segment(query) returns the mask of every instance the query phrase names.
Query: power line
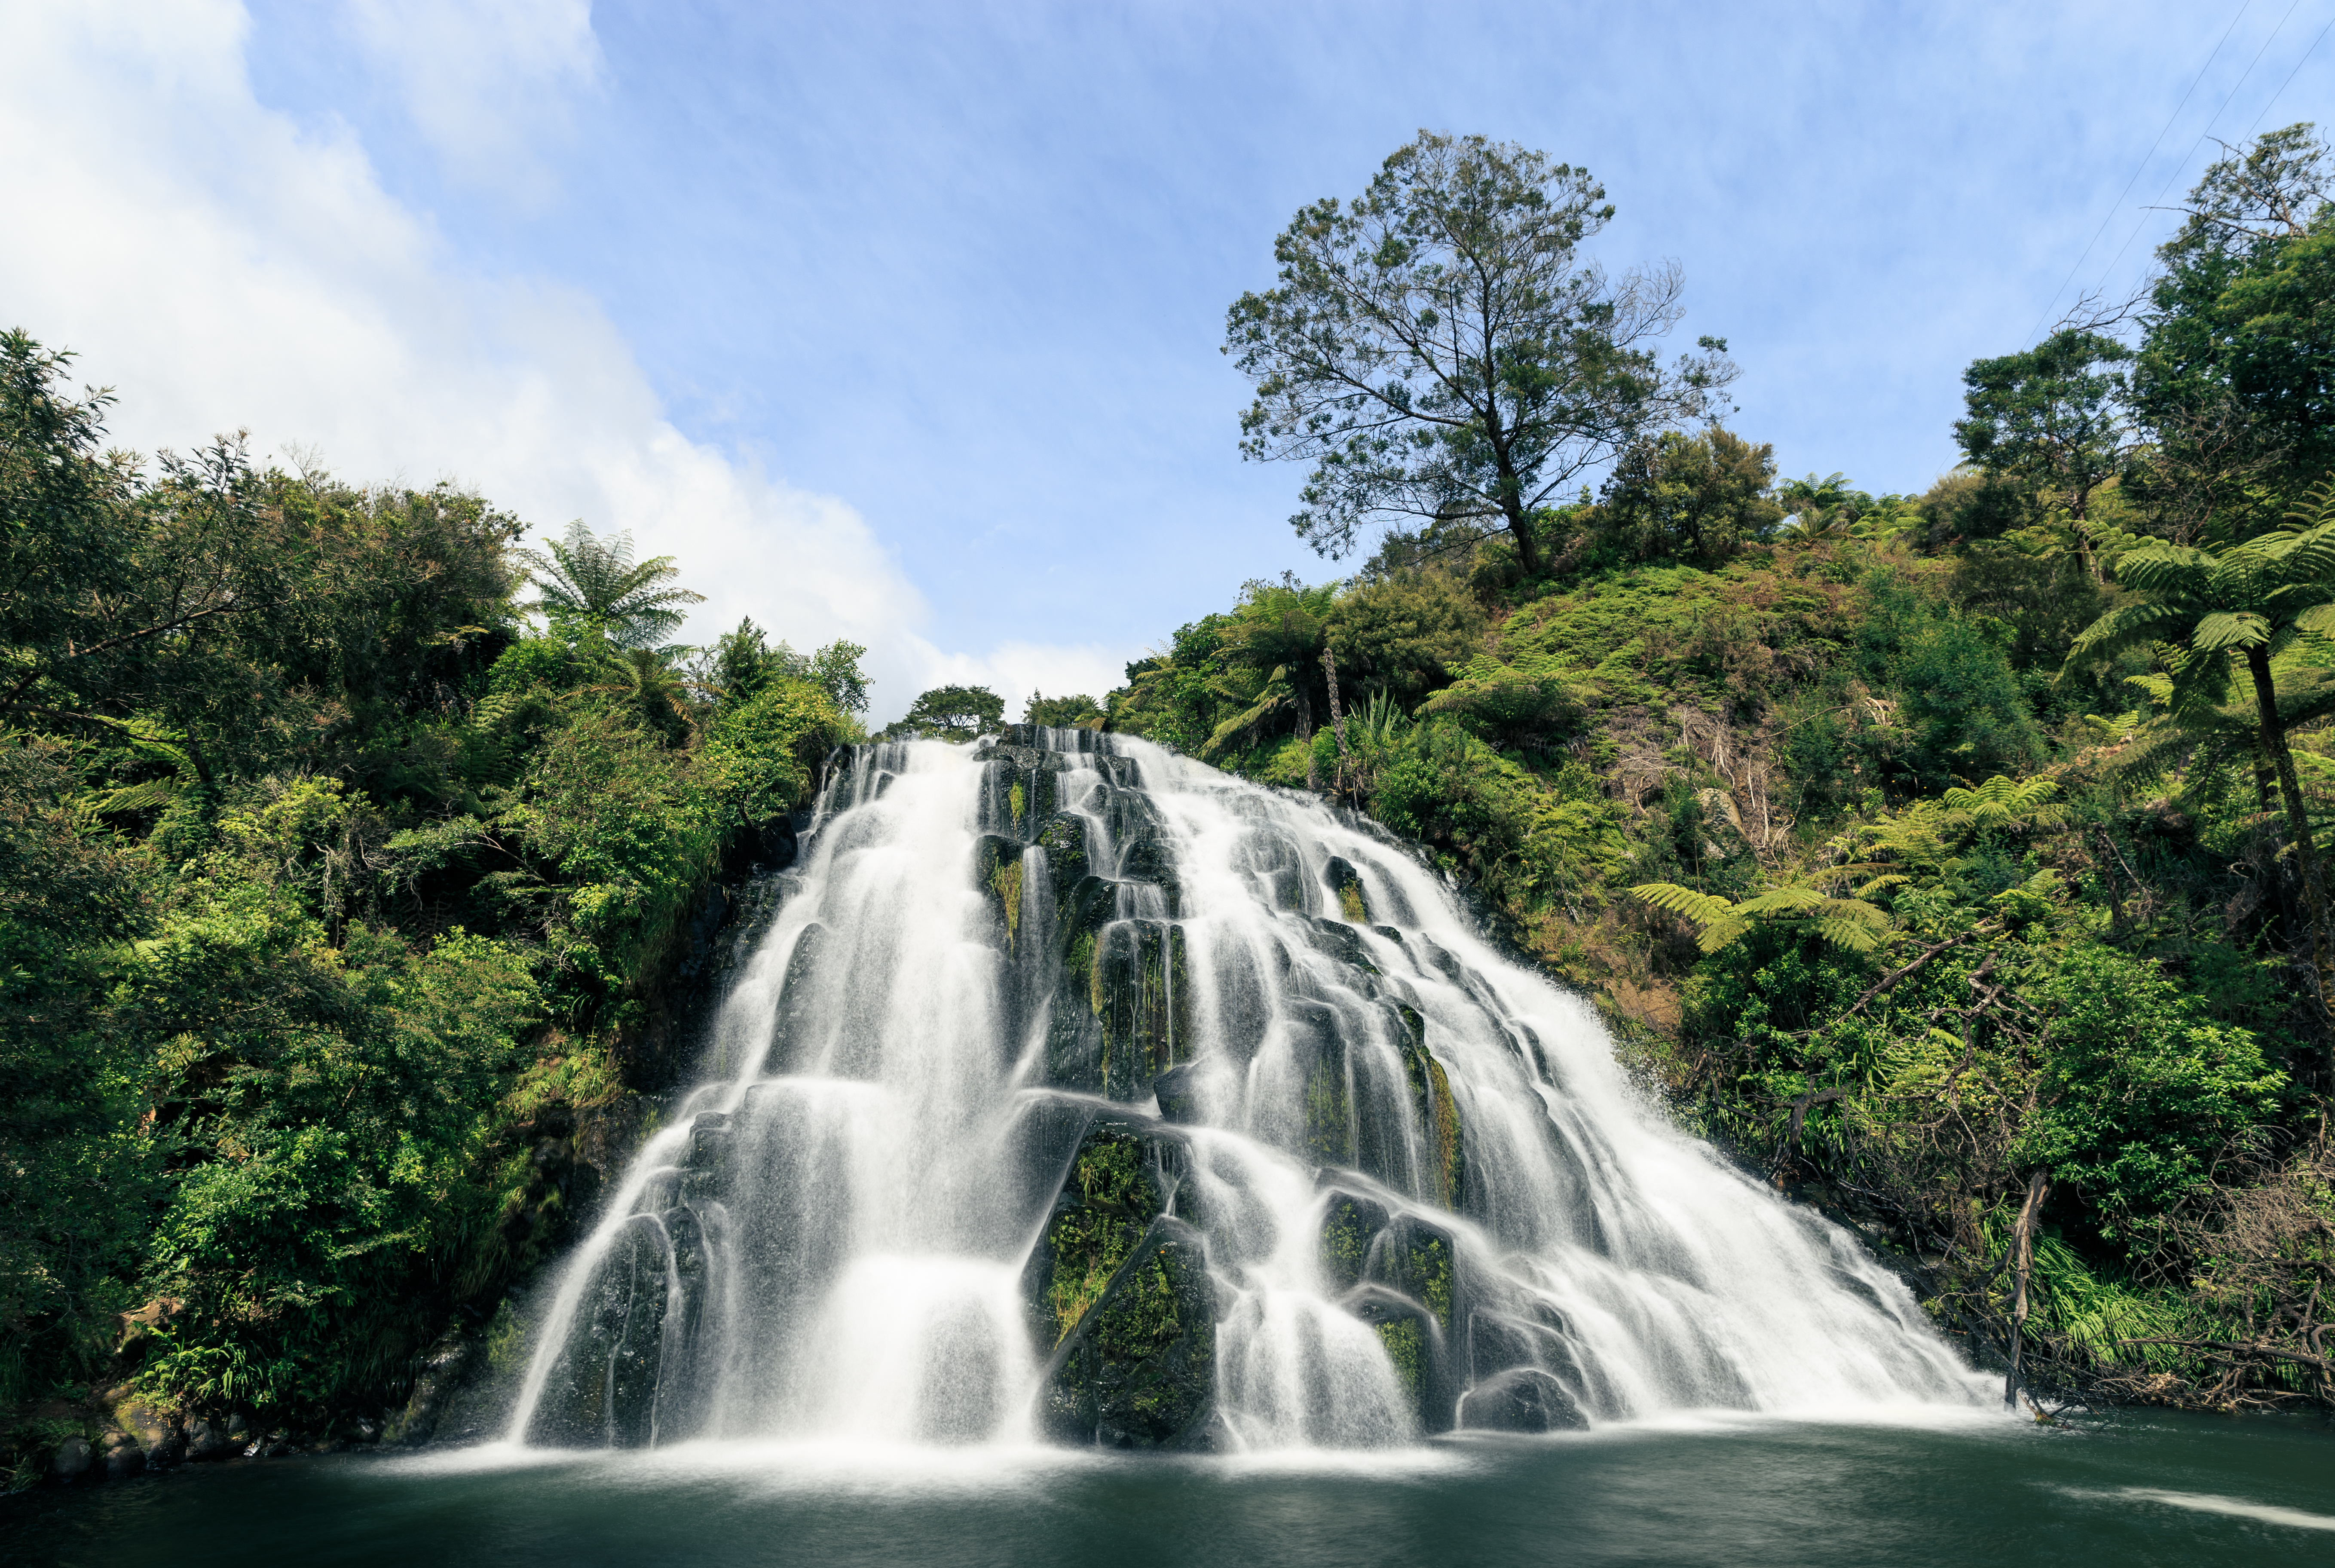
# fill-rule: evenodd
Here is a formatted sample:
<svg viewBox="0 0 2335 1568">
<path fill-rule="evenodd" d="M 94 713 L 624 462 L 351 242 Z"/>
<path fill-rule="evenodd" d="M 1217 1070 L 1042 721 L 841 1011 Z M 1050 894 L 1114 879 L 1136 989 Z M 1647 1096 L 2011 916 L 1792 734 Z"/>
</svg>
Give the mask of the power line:
<svg viewBox="0 0 2335 1568">
<path fill-rule="evenodd" d="M 2207 72 L 2238 24 L 2250 8 L 2252 0 L 2243 0 L 2240 9 L 2192 82 L 2190 86 L 2165 121 L 2147 152 L 2087 246 L 2047 304 L 2029 336 L 2031 340 L 2039 332 L 2042 323 L 2073 278 L 2112 220 L 2115 213 L 2142 173 Z"/>
<path fill-rule="evenodd" d="M 2246 136 L 2250 139 L 2279 99 L 2330 30 L 2335 30 L 2335 18 L 2330 18 L 2330 22 L 2313 40 L 2287 78 L 2265 105 L 2254 122 L 2248 129 Z"/>
<path fill-rule="evenodd" d="M 2301 0 L 2291 0 L 2288 11 L 2267 36 L 2256 55 L 2208 121 L 2190 150 L 2173 169 L 2153 200 L 2143 210 L 2141 216 L 2102 275 L 2101 287 L 2105 287 L 2107 277 L 2112 276 L 2122 256 L 2148 220 L 2147 212 L 2161 203 L 2171 186 L 2209 138 L 2213 128 L 2245 83 L 2269 47 L 2299 5 Z"/>
</svg>

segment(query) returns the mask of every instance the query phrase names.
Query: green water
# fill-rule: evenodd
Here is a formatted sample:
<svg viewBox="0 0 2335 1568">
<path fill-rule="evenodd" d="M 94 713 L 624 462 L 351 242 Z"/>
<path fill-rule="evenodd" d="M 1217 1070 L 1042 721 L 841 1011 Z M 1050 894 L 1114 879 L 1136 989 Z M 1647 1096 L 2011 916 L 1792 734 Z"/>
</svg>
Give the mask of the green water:
<svg viewBox="0 0 2335 1568">
<path fill-rule="evenodd" d="M 2001 1421 L 1940 1429 L 1808 1424 L 1705 1425 L 1537 1440 L 1448 1442 L 1408 1454 L 1266 1465 L 965 1455 L 856 1458 L 829 1450 L 679 1449 L 650 1456 L 479 1469 L 476 1458 L 280 1460 L 73 1492 L 22 1495 L 0 1505 L 0 1554 L 12 1562 L 86 1564 L 543 1563 L 572 1568 L 600 1564 L 1226 1564 L 1528 1563 L 2011 1565 L 2267 1564 L 2335 1562 L 2335 1438 L 2321 1421 L 2217 1420 L 2137 1412 L 2042 1428 Z"/>
</svg>

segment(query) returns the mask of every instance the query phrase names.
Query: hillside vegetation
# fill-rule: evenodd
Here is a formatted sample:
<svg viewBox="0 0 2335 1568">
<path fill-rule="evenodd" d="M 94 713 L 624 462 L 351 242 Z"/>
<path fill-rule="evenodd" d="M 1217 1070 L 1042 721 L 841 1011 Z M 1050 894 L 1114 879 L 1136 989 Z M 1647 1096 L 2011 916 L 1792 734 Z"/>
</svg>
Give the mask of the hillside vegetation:
<svg viewBox="0 0 2335 1568">
<path fill-rule="evenodd" d="M 477 1325 L 568 1230 L 683 1062 L 673 1012 L 726 908 L 722 877 L 792 845 L 786 821 L 834 744 L 857 738 L 867 690 L 850 644 L 800 656 L 748 624 L 702 653 L 664 644 L 686 601 L 670 566 L 576 528 L 544 556 L 514 550 L 518 521 L 455 489 L 359 489 L 322 475 L 254 470 L 235 440 L 146 469 L 102 447 L 103 397 L 70 394 L 65 358 L 15 333 L 0 339 L 0 1406 L 33 1412 L 11 1437 L 20 1456 L 129 1400 L 162 1412 L 243 1408 L 281 1428 L 326 1435 L 402 1397 L 417 1356 L 451 1323 Z"/>
<path fill-rule="evenodd" d="M 1024 720 L 1145 735 L 1264 783 L 1322 791 L 1418 844 L 1526 961 L 1596 998 L 1648 1091 L 1781 1191 L 1823 1206 L 1899 1263 L 1943 1327 L 2033 1384 L 2218 1408 L 2334 1404 L 2335 1156 L 2328 1133 L 2335 935 L 2323 866 L 2335 839 L 2335 214 L 2310 128 L 2291 127 L 2214 166 L 2142 300 L 2080 312 L 2034 347 L 1970 366 L 1957 468 L 1918 495 L 1868 495 L 1838 475 L 1779 480 L 1770 449 L 1720 422 L 1734 368 L 1716 338 L 1665 367 L 1647 344 L 1678 319 L 1675 271 L 1611 279 L 1570 259 L 1612 210 L 1587 175 L 1512 148 L 1423 133 L 1355 203 L 1308 207 L 1278 246 L 1282 284 L 1234 305 L 1226 345 L 1259 392 L 1243 426 L 1250 456 L 1313 461 L 1296 527 L 1328 554 L 1372 550 L 1338 580 L 1256 582 L 1132 665 L 1118 692 L 1031 698 Z M 830 749 L 866 737 L 859 646 L 799 653 L 748 622 L 705 649 L 671 642 L 691 601 L 673 563 L 577 525 L 538 552 L 483 498 L 253 467 L 237 438 L 146 460 L 105 447 L 106 393 L 74 393 L 66 354 L 0 334 L 0 1396 L 19 1480 L 60 1437 L 233 1409 L 265 1437 L 370 1437 L 447 1340 L 509 1351 L 508 1291 L 563 1244 L 688 1067 L 688 1012 L 714 990 L 757 867 L 782 863 Z M 969 742 L 1003 726 L 996 693 L 954 685 L 922 693 L 887 734 Z M 1462 299 L 1438 247 L 1497 244 L 1516 285 Z M 1444 330 L 1462 305 L 1491 313 L 1478 337 Z"/>
<path fill-rule="evenodd" d="M 1235 305 L 1228 339 L 1245 351 L 1274 311 L 1297 320 L 1285 357 L 1262 363 L 1251 421 L 1318 465 L 1295 526 L 1333 554 L 1367 514 L 1398 518 L 1353 576 L 1323 584 L 1259 581 L 1129 668 L 1103 720 L 1268 783 L 1327 791 L 1409 837 L 1477 896 L 1521 953 L 1596 998 L 1653 1091 L 1778 1188 L 1820 1204 L 1901 1261 L 1938 1318 L 1980 1351 L 2078 1390 L 2214 1406 L 2334 1402 L 2335 1150 L 2330 1149 L 2329 805 L 2335 800 L 2335 273 L 2320 144 L 2296 126 L 2214 166 L 2144 299 L 2064 324 L 2034 350 L 1972 364 L 1956 437 L 1969 460 L 1918 495 L 1866 495 L 1837 475 L 1778 482 L 1771 450 L 1710 421 L 1623 444 L 1600 490 L 1517 512 L 1522 478 L 1482 455 L 1541 418 L 1540 382 L 1398 442 L 1386 429 L 1463 382 L 1394 327 L 1361 358 L 1381 370 L 1409 353 L 1429 393 L 1384 397 L 1321 346 L 1377 305 L 1332 293 L 1366 265 L 1439 275 L 1362 219 L 1410 234 L 1464 232 L 1518 152 L 1472 141 L 1458 208 L 1402 229 L 1390 190 L 1455 144 L 1424 135 L 1353 208 L 1363 262 L 1308 274 L 1305 248 L 1333 226 L 1312 208 L 1283 240 L 1283 288 Z M 1545 223 L 1548 187 L 1509 186 L 1516 225 Z M 1310 288 L 1339 309 L 1295 310 Z"/>
</svg>

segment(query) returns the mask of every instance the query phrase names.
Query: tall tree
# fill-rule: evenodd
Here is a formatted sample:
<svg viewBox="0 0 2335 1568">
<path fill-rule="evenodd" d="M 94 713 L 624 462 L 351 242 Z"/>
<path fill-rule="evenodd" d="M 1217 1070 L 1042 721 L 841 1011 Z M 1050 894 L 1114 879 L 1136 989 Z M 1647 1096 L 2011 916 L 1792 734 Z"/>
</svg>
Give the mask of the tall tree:
<svg viewBox="0 0 2335 1568">
<path fill-rule="evenodd" d="M 986 686 L 950 685 L 921 692 L 902 719 L 886 729 L 885 737 L 892 740 L 924 739 L 962 743 L 1003 730 L 1004 700 Z"/>
<path fill-rule="evenodd" d="M 1424 131 L 1389 158 L 1364 194 L 1348 203 L 1327 198 L 1303 208 L 1275 242 L 1278 286 L 1242 295 L 1228 310 L 1226 351 L 1256 386 L 1256 399 L 1241 419 L 1245 458 L 1313 462 L 1293 527 L 1318 551 L 1334 558 L 1353 548 L 1364 525 L 1419 518 L 1455 542 L 1507 532 L 1528 573 L 1541 567 L 1535 515 L 1586 469 L 1609 459 L 1649 428 L 1705 416 L 1736 372 L 1715 337 L 1666 368 L 1650 345 L 1681 319 L 1681 275 L 1674 264 L 1613 279 L 1579 250 L 1614 214 L 1590 174 L 1515 144 Z"/>
<path fill-rule="evenodd" d="M 556 624 L 565 624 L 623 648 L 652 648 L 667 642 L 687 617 L 677 606 L 702 602 L 702 595 L 671 586 L 679 574 L 670 556 L 635 561 L 630 534 L 622 532 L 599 539 L 580 521 L 572 522 L 564 539 L 549 542 L 546 551 L 522 550 L 516 553 L 531 568 L 539 596 L 528 607 L 540 611 Z"/>
<path fill-rule="evenodd" d="M 1970 462 L 1989 475 L 2011 475 L 2038 490 L 2049 489 L 2079 526 L 2086 518 L 2092 492 L 2117 472 L 2125 456 L 2126 365 L 2134 351 L 2109 336 L 2071 326 L 2059 330 L 2031 350 L 1973 362 L 1963 375 L 1967 416 L 1954 424 L 1955 439 Z"/>
<path fill-rule="evenodd" d="M 2330 206 L 2325 148 L 2306 123 L 2272 132 L 2213 164 L 2187 198 L 2187 221 L 2158 251 L 2161 268 L 2152 286 L 2133 383 L 2135 409 L 2156 438 L 2146 488 L 2184 538 L 2243 539 L 2273 524 L 2335 467 L 2335 206 Z"/>
<path fill-rule="evenodd" d="M 2221 550 L 2151 540 L 2122 554 L 2114 564 L 2117 580 L 2138 597 L 2105 614 L 2074 641 L 2069 664 L 2101 662 L 2128 646 L 2159 644 L 2168 648 L 2171 711 L 2207 725 L 2229 697 L 2234 670 L 2243 668 L 2253 695 L 2258 746 L 2277 780 L 2293 859 L 2311 915 L 2313 959 L 2324 1007 L 2335 1021 L 2335 935 L 2330 929 L 2328 897 L 2275 682 L 2272 660 L 2305 637 L 2320 641 L 2335 635 L 2335 488 L 2327 488 L 2312 508 L 2283 527 Z"/>
<path fill-rule="evenodd" d="M 1711 560 L 1725 557 L 1745 541 L 1762 537 L 1785 514 L 1771 494 L 1776 470 L 1772 444 L 1753 445 L 1722 428 L 1695 434 L 1671 431 L 1632 444 L 1617 463 L 1600 504 L 1606 528 L 1637 557 Z"/>
</svg>

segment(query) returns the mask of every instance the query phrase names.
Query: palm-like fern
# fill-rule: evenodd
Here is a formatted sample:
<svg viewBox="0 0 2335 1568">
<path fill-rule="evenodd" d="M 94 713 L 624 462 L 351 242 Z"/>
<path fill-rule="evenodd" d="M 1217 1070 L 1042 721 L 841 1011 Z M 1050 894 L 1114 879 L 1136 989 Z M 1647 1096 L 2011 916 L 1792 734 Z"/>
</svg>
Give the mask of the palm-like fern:
<svg viewBox="0 0 2335 1568">
<path fill-rule="evenodd" d="M 131 751 L 145 761 L 164 764 L 172 773 L 106 791 L 89 801 L 89 808 L 100 814 L 143 811 L 168 804 L 199 783 L 199 771 L 190 754 L 183 747 L 184 734 L 166 730 L 150 719 L 141 718 L 114 724 Z"/>
<path fill-rule="evenodd" d="M 1948 788 L 1940 801 L 1946 826 L 1973 834 L 1995 828 L 2051 826 L 2066 819 L 2069 808 L 2058 802 L 2059 786 L 2055 780 L 2041 776 L 2018 781 L 1998 774 L 1975 788 Z"/>
<path fill-rule="evenodd" d="M 2152 540 L 2126 550 L 2115 561 L 2117 579 L 2143 597 L 2102 615 L 2070 647 L 2069 665 L 2096 662 L 2135 645 L 2156 644 L 2165 650 L 2169 709 L 2175 720 L 2209 728 L 2230 698 L 2233 666 L 2243 664 L 2253 689 L 2260 755 L 2278 779 L 2292 852 L 2312 916 L 2313 962 L 2319 974 L 2322 1006 L 2335 1011 L 2335 933 L 2330 933 L 2329 904 L 2272 662 L 2302 639 L 2335 637 L 2335 482 L 2330 482 L 2282 527 L 2218 551 Z"/>
<path fill-rule="evenodd" d="M 1837 898 L 1801 879 L 1786 880 L 1739 903 L 1671 883 L 1648 883 L 1629 889 L 1632 895 L 1659 909 L 1682 916 L 1699 927 L 1699 944 L 1704 953 L 1714 953 L 1759 928 L 1807 929 L 1829 944 L 1857 953 L 1871 952 L 1893 925 L 1887 913 L 1863 898 Z M 1842 874 L 1841 867 L 1819 875 L 1827 881 Z"/>
<path fill-rule="evenodd" d="M 564 539 L 548 543 L 547 551 L 521 550 L 516 553 L 528 566 L 539 595 L 523 607 L 541 612 L 556 623 L 566 622 L 625 649 L 648 649 L 664 644 L 687 618 L 678 606 L 702 602 L 702 595 L 672 586 L 678 574 L 670 556 L 635 561 L 630 534 L 620 533 L 598 539 L 578 520 L 571 524 Z"/>
<path fill-rule="evenodd" d="M 2121 552 L 2113 566 L 2119 584 L 2145 596 L 2101 615 L 2075 640 L 2067 660 L 2069 667 L 2100 662 L 2136 645 L 2164 644 L 2169 649 L 2170 703 L 2176 714 L 2217 706 L 2229 698 L 2233 661 L 2262 665 L 2304 635 L 2335 635 L 2335 483 L 2321 489 L 2289 525 L 2218 551 L 2151 539 Z"/>
</svg>

